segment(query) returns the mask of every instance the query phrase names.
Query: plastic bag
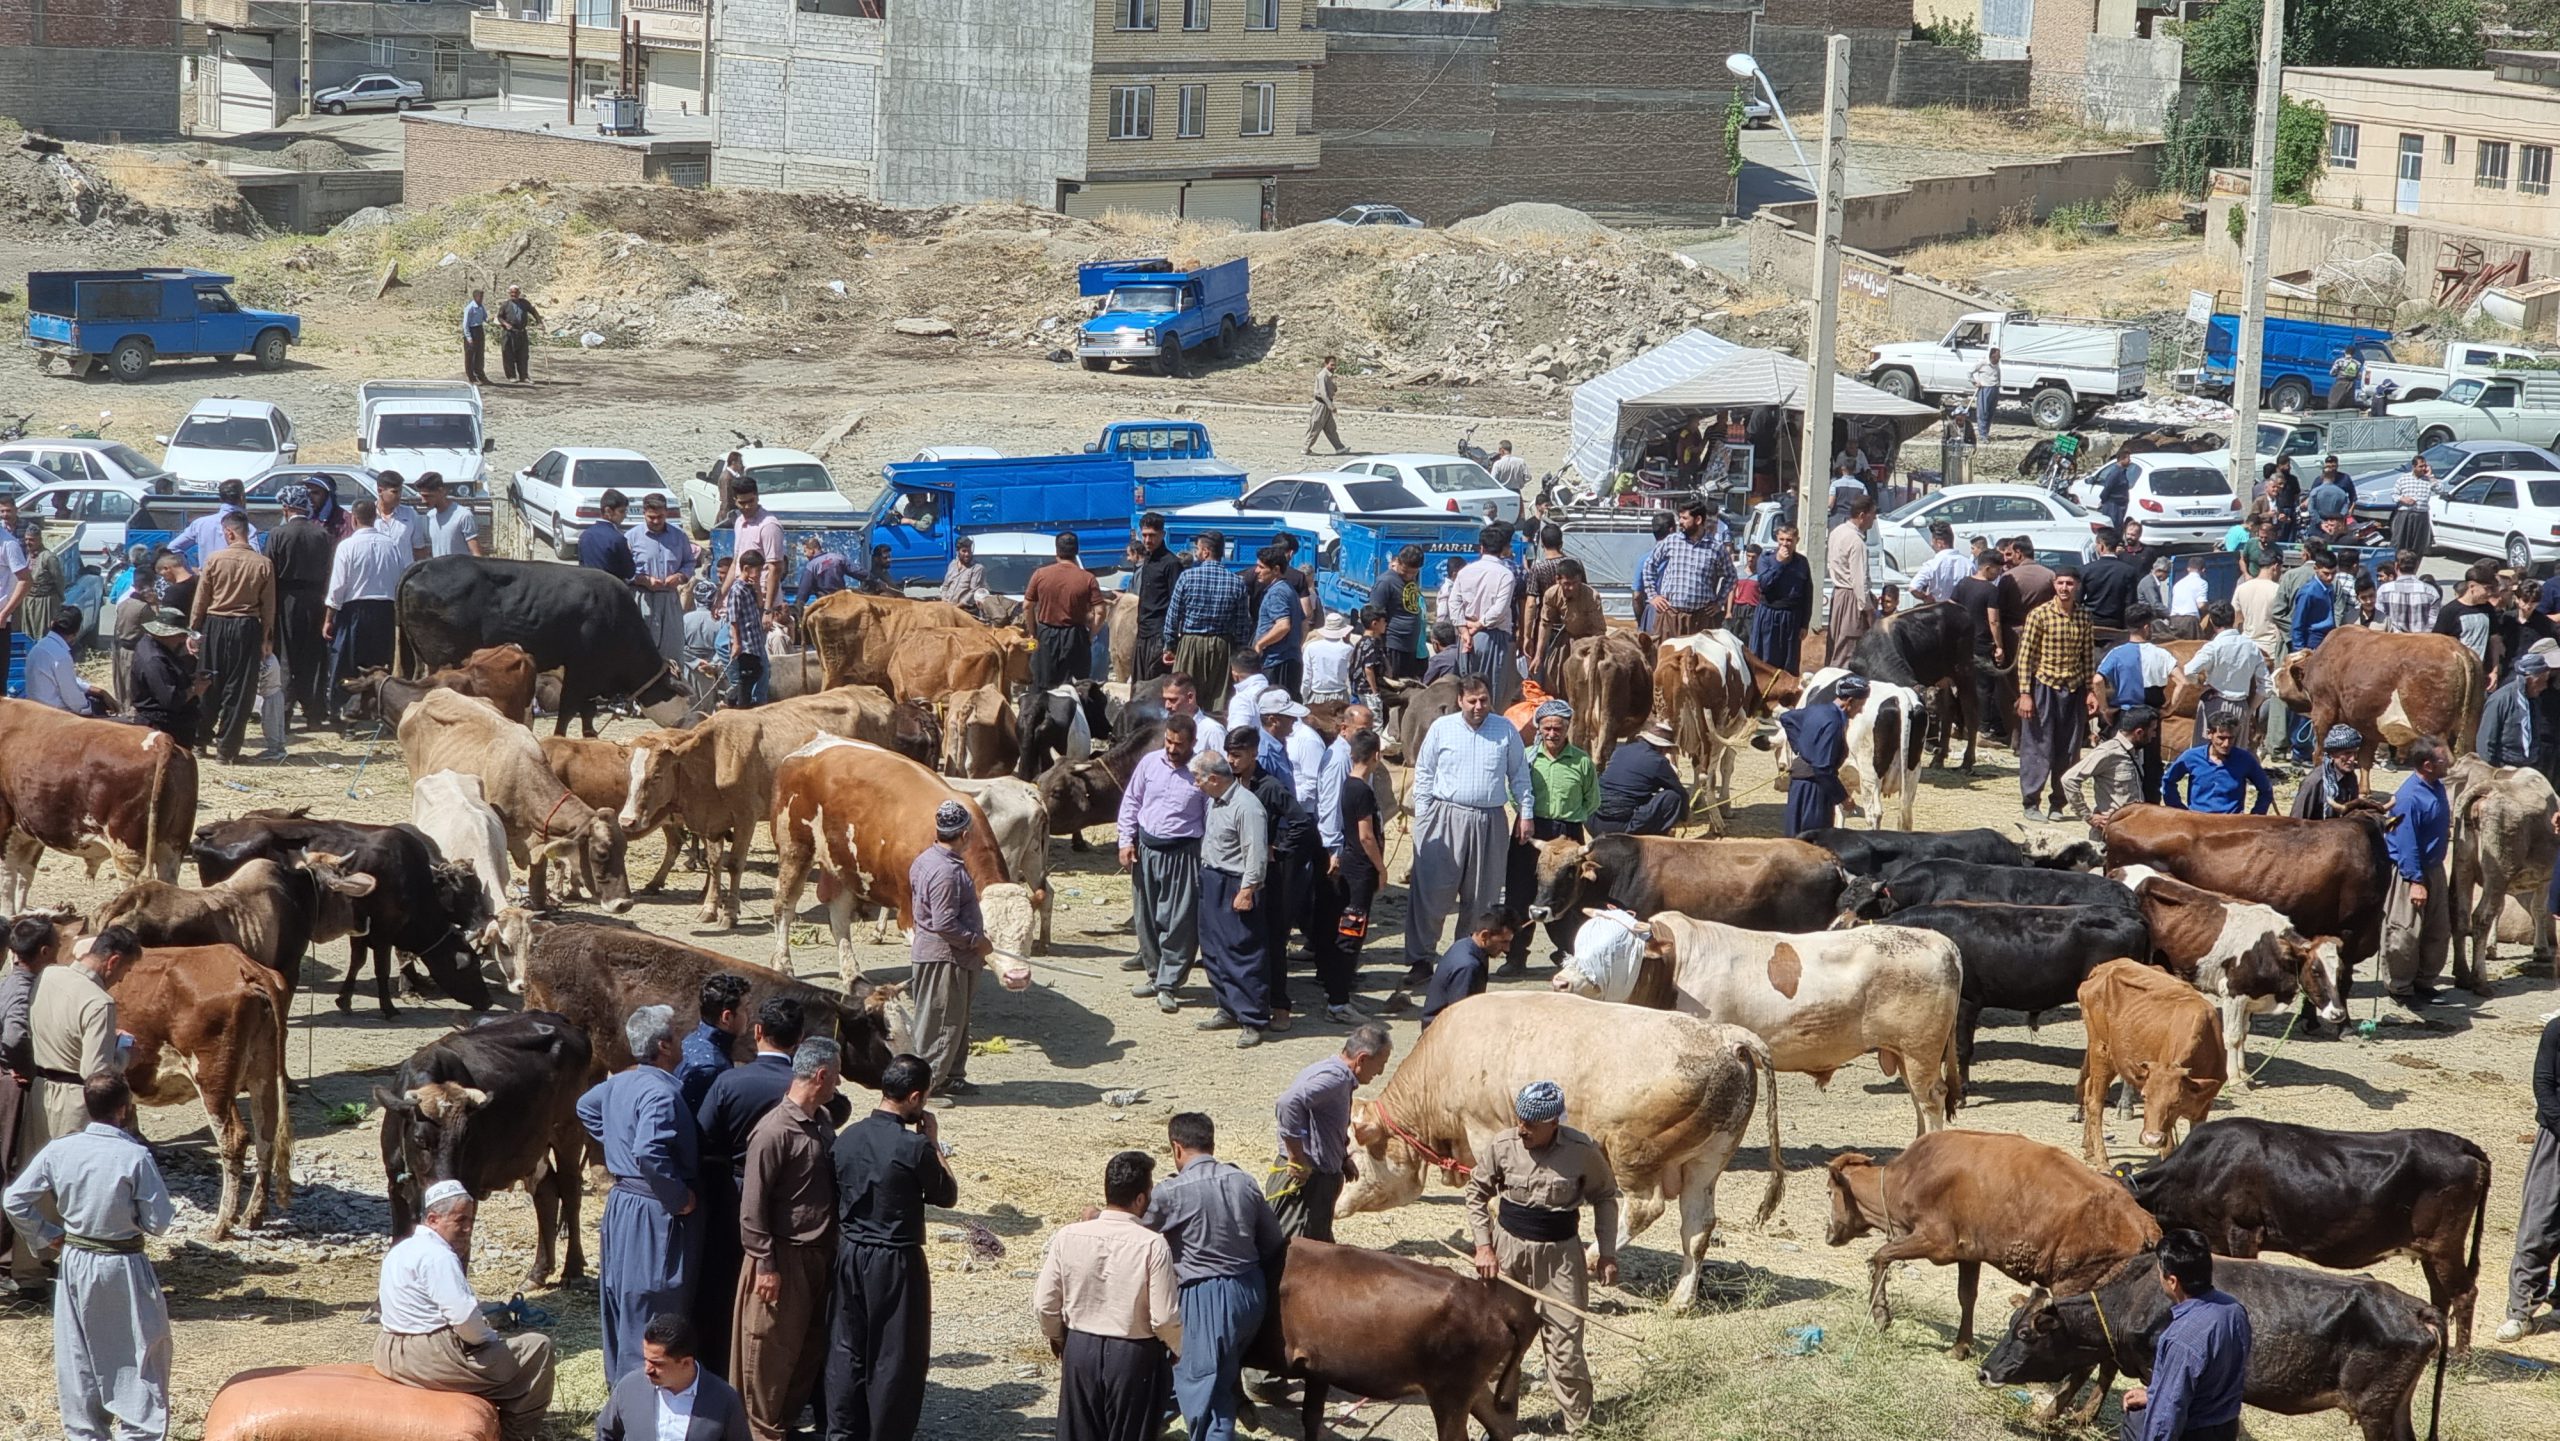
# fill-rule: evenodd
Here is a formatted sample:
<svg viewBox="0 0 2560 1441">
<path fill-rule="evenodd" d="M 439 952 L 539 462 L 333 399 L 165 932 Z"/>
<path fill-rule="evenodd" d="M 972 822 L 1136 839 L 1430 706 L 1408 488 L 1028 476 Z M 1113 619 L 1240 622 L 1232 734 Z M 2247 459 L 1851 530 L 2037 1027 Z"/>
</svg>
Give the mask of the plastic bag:
<svg viewBox="0 0 2560 1441">
<path fill-rule="evenodd" d="M 205 1416 L 202 1441 L 499 1441 L 500 1431 L 495 1407 L 481 1397 L 409 1387 L 389 1380 L 364 1363 L 291 1368 L 267 1368 L 239 1373 L 223 1386 Z"/>
<path fill-rule="evenodd" d="M 1649 936 L 1649 928 L 1631 912 L 1612 906 L 1588 916 L 1577 933 L 1569 969 L 1597 988 L 1599 1000 L 1622 1002 L 1633 994 Z"/>
</svg>

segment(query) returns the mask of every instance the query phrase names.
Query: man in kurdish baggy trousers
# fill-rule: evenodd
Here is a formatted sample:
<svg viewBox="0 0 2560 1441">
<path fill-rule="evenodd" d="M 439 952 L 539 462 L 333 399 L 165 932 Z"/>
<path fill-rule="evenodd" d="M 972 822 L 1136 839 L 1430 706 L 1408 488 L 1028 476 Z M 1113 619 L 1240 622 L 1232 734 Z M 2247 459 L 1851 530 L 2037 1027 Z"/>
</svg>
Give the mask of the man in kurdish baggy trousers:
<svg viewBox="0 0 2560 1441">
<path fill-rule="evenodd" d="M 823 1383 L 826 1441 L 913 1441 L 931 1359 L 931 1276 L 924 1253 L 924 1208 L 957 1205 L 957 1185 L 941 1155 L 936 1116 L 925 1106 L 933 1077 L 927 1064 L 913 1055 L 901 1055 L 883 1068 L 878 1107 L 839 1133 L 832 1149 L 837 1186 L 838 1249 L 829 1348 Z"/>
<path fill-rule="evenodd" d="M 531 1441 L 541 1435 L 554 1386 L 554 1349 L 550 1337 L 529 1331 L 501 1338 L 484 1320 L 480 1301 L 468 1283 L 466 1264 L 476 1219 L 476 1203 L 461 1182 L 444 1178 L 426 1187 L 419 1225 L 390 1249 L 380 1268 L 377 1311 L 382 1327 L 374 1349 L 373 1368 L 387 1379 L 420 1389 L 478 1395 L 497 1409 L 505 1441 Z"/>
<path fill-rule="evenodd" d="M 733 1372 L 756 1441 L 783 1441 L 820 1377 L 826 1359 L 828 1314 L 837 1239 L 837 1188 L 830 1150 L 834 1130 L 824 1114 L 839 1092 L 841 1053 L 837 1043 L 824 1037 L 802 1040 L 791 1059 L 791 1080 L 783 1098 L 754 1125 L 747 1138 L 740 1206 L 740 1242 L 746 1258 L 736 1286 L 730 1349 Z"/>
<path fill-rule="evenodd" d="M 1165 1237 L 1173 1258 L 1184 1337 L 1171 1375 L 1175 1399 L 1193 1441 L 1232 1441 L 1241 1398 L 1242 1356 L 1261 1326 L 1267 1304 L 1266 1276 L 1287 1244 L 1272 1206 L 1249 1175 L 1215 1157 L 1215 1123 L 1203 1112 L 1182 1112 L 1169 1118 L 1167 1130 L 1176 1172 L 1155 1187 L 1142 1222 Z"/>
<path fill-rule="evenodd" d="M 1589 1419 L 1594 1389 L 1583 1347 L 1583 1320 L 1575 1311 L 1587 1306 L 1586 1268 L 1579 1230 L 1579 1210 L 1589 1205 L 1598 1249 L 1595 1269 L 1602 1284 L 1615 1284 L 1619 1191 L 1606 1156 L 1588 1135 L 1561 1125 L 1567 1100 L 1557 1083 L 1539 1080 L 1521 1089 L 1514 1102 L 1516 1126 L 1493 1137 L 1470 1180 L 1464 1199 L 1478 1273 L 1488 1279 L 1503 1275 L 1562 1304 L 1540 1306 L 1540 1334 L 1549 1385 L 1569 1431 L 1579 1431 Z"/>
<path fill-rule="evenodd" d="M 1208 801 L 1189 772 L 1198 726 L 1191 715 L 1168 715 L 1161 750 L 1138 760 L 1124 789 L 1117 818 L 1118 861 L 1123 870 L 1131 872 L 1137 967 L 1146 973 L 1131 989 L 1134 996 L 1156 998 L 1160 1010 L 1169 1013 L 1180 1008 L 1172 992 L 1186 981 L 1197 958 L 1200 851 Z"/>
<path fill-rule="evenodd" d="M 1459 711 L 1433 721 L 1412 762 L 1414 860 L 1409 883 L 1404 984 L 1389 1003 L 1391 1009 L 1428 978 L 1441 952 L 1441 928 L 1452 912 L 1472 916 L 1499 908 L 1504 901 L 1510 843 L 1531 839 L 1535 811 L 1533 774 L 1523 742 L 1509 721 L 1493 713 L 1485 678 L 1469 675 L 1459 682 Z M 1507 823 L 1503 808 L 1507 799 L 1518 819 Z"/>
<path fill-rule="evenodd" d="M 2445 860 L 2450 831 L 2450 806 L 2441 781 L 2452 763 L 2445 744 L 2433 736 L 2420 736 L 2407 750 L 2412 773 L 2402 783 L 2390 807 L 2394 823 L 2385 831 L 2385 845 L 2392 871 L 2383 917 L 2382 956 L 2387 990 L 2394 1001 L 2412 1009 L 2433 1003 L 2446 965 L 2450 935 L 2450 908 L 2446 892 Z"/>
<path fill-rule="evenodd" d="M 671 1007 L 657 1004 L 636 1009 L 625 1022 L 625 1037 L 636 1063 L 586 1091 L 576 1106 L 581 1125 L 602 1148 L 605 1166 L 613 1178 L 600 1223 L 599 1308 L 606 1379 L 610 1386 L 639 1364 L 643 1332 L 656 1315 L 688 1312 L 700 1242 L 693 1185 L 698 1171 L 698 1144 L 693 1113 L 685 1107 L 673 1070 L 682 1056 Z"/>
</svg>

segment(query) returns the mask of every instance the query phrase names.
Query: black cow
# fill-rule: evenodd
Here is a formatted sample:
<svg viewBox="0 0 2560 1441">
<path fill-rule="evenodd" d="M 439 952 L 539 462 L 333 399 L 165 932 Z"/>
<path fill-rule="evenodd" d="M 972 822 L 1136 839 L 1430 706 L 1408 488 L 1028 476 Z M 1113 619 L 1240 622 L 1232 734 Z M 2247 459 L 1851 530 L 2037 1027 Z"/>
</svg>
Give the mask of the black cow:
<svg viewBox="0 0 2560 1441">
<path fill-rule="evenodd" d="M 1083 715 L 1089 737 L 1099 740 L 1105 736 L 1104 708 L 1098 703 L 1099 689 L 1090 682 L 1072 683 L 1069 694 L 1061 695 L 1055 691 L 1026 690 L 1020 698 L 1016 715 L 1020 752 L 1015 775 L 1022 780 L 1036 782 L 1068 749 L 1077 717 Z"/>
<path fill-rule="evenodd" d="M 1144 754 L 1162 749 L 1164 712 L 1159 696 L 1141 694 L 1125 705 L 1115 722 L 1112 742 L 1097 755 L 1081 761 L 1059 760 L 1035 777 L 1049 818 L 1050 836 L 1068 836 L 1072 851 L 1087 850 L 1083 830 L 1116 819 L 1123 786 Z"/>
<path fill-rule="evenodd" d="M 250 859 L 261 857 L 290 865 L 311 851 L 341 856 L 343 871 L 372 877 L 377 882 L 371 894 L 353 901 L 356 923 L 337 1006 L 348 1011 L 363 960 L 370 954 L 379 1007 L 385 1020 L 395 1016 L 388 978 L 392 951 L 423 960 L 434 988 L 477 1011 L 493 1004 L 474 947 L 503 898 L 488 898 L 475 873 L 466 865 L 445 863 L 433 842 L 414 827 L 313 819 L 300 807 L 293 810 L 253 810 L 236 819 L 200 826 L 191 849 L 202 881 L 210 886 Z"/>
<path fill-rule="evenodd" d="M 684 712 L 687 692 L 662 656 L 625 583 L 595 569 L 451 554 L 412 566 L 400 579 L 395 612 L 405 674 L 454 665 L 483 647 L 515 643 L 530 653 L 538 671 L 561 670 L 563 685 L 553 733 L 563 736 L 570 712 L 579 714 L 585 736 L 595 736 L 594 702 L 628 696 L 659 725 L 674 725 Z"/>
<path fill-rule="evenodd" d="M 2127 886 L 2104 875 L 2066 870 L 1939 860 L 1902 862 L 1879 876 L 1856 876 L 1841 895 L 1842 909 L 1865 919 L 1881 919 L 1902 909 L 1945 901 L 1958 901 L 2038 906 L 2069 905 L 2108 905 L 2139 911 L 2138 900 Z"/>
<path fill-rule="evenodd" d="M 2086 870 L 2097 867 L 2104 855 L 2096 843 L 2085 839 L 2063 842 L 2039 834 L 2031 838 L 2032 849 L 1989 827 L 1949 832 L 1909 832 L 1860 830 L 1832 827 L 1808 831 L 1798 838 L 1832 851 L 1846 868 L 1855 874 L 1880 875 L 1903 862 L 1953 860 L 1980 864 Z"/>
<path fill-rule="evenodd" d="M 2151 956 L 2148 925 L 2138 911 L 2115 905 L 2028 906 L 1969 902 L 1944 902 L 1894 911 L 1888 924 L 1933 930 L 1956 942 L 1964 965 L 1958 1021 L 1959 1074 L 1969 1074 L 1976 1028 L 1985 1008 L 2024 1012 L 2032 1029 L 2044 1012 L 2077 1004 L 2077 991 L 2092 969 L 2120 956 L 2142 960 Z"/>
<path fill-rule="evenodd" d="M 449 1033 L 428 1043 L 400 1065 L 388 1085 L 374 1088 L 373 1097 L 382 1112 L 380 1139 L 395 1239 L 408 1235 L 420 1213 L 423 1190 L 438 1180 L 460 1180 L 476 1199 L 522 1183 L 534 1202 L 537 1226 L 536 1254 L 527 1282 L 545 1284 L 553 1266 L 555 1237 L 565 1234 L 568 1251 L 562 1281 L 574 1284 L 586 1273 L 579 1218 L 583 1155 L 587 1138 L 574 1110 L 593 1057 L 586 1033 L 557 1013 L 531 1010 Z"/>
<path fill-rule="evenodd" d="M 2492 1166 L 2483 1148 L 2461 1136 L 2429 1128 L 2355 1133 L 2235 1116 L 2197 1127 L 2174 1153 L 2126 1178 L 2136 1200 L 2166 1227 L 2198 1230 L 2217 1255 L 2252 1257 L 2269 1250 L 2289 1253 L 2328 1268 L 2356 1271 L 2397 1253 L 2413 1256 L 2427 1275 L 2431 1301 L 2451 1322 L 2455 1350 L 2468 1352 Z"/>
<path fill-rule="evenodd" d="M 1969 773 L 1975 768 L 1979 717 L 1974 648 L 1975 626 L 1971 612 L 1951 603 L 1937 602 L 1900 612 L 1880 622 L 1858 645 L 1847 668 L 1865 678 L 1907 686 L 1925 696 L 1930 711 L 1941 714 L 1951 690 L 1954 712 L 1949 723 L 1938 728 L 1934 766 L 1946 769 L 1950 735 L 1961 724 L 1966 740 L 1962 769 Z"/>
<path fill-rule="evenodd" d="M 2438 1351 L 2437 1400 L 2441 1398 L 2441 1312 L 2382 1282 L 2247 1260 L 2216 1259 L 2213 1283 L 2245 1306 L 2254 1338 L 2243 1392 L 2246 1404 L 2288 1416 L 2339 1409 L 2360 1427 L 2364 1441 L 2413 1441 L 2412 1400 L 2431 1351 Z M 2093 1416 L 2117 1371 L 2148 1380 L 2157 1339 L 2169 1318 L 2170 1304 L 2161 1286 L 2156 1263 L 2147 1252 L 2086 1295 L 2056 1297 L 2037 1290 L 2013 1312 L 2007 1333 L 1977 1374 L 1986 1385 L 2073 1381 L 2096 1368 L 2099 1388 L 2080 1416 Z"/>
</svg>

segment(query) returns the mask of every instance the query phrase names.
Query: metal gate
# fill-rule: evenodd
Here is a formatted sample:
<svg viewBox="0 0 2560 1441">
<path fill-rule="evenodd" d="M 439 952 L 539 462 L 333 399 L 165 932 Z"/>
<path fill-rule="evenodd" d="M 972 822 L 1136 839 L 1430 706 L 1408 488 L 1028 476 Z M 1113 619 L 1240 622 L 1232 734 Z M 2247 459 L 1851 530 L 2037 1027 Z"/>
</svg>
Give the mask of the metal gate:
<svg viewBox="0 0 2560 1441">
<path fill-rule="evenodd" d="M 1985 59 L 2026 59 L 2034 0 L 1982 0 L 1982 23 L 1983 39 L 1981 57 Z"/>
<path fill-rule="evenodd" d="M 212 52 L 217 92 L 217 128 L 221 134 L 238 135 L 268 130 L 277 123 L 277 98 L 274 80 L 273 40 L 267 36 L 215 31 Z"/>
</svg>

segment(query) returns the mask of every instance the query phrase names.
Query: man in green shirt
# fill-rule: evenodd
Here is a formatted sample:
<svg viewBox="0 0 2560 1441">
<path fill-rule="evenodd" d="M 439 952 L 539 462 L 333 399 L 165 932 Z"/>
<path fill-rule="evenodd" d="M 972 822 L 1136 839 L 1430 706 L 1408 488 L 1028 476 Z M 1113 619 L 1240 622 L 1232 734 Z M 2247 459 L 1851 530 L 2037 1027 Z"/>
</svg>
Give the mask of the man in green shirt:
<svg viewBox="0 0 2560 1441">
<path fill-rule="evenodd" d="M 1559 838 L 1579 842 L 1585 835 L 1584 823 L 1599 804 L 1598 772 L 1590 755 L 1567 739 L 1574 711 L 1567 701 L 1549 698 L 1538 707 L 1533 716 L 1534 739 L 1530 759 L 1534 808 L 1530 842 L 1513 841 L 1508 864 L 1505 906 L 1516 915 L 1525 914 L 1535 892 L 1538 853 L 1545 842 Z M 1498 974 L 1515 975 L 1525 971 L 1534 925 L 1523 923 L 1514 931 Z M 1549 940 L 1558 957 L 1564 953 L 1565 938 L 1558 930 L 1559 920 L 1546 922 Z"/>
</svg>

